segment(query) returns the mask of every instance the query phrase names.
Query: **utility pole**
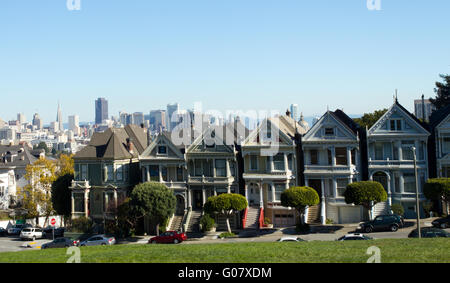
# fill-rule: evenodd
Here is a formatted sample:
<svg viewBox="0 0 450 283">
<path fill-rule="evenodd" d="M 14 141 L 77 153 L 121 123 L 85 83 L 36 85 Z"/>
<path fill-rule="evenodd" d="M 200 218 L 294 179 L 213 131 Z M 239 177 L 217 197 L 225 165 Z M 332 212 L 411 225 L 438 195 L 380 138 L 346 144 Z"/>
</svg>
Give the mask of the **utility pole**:
<svg viewBox="0 0 450 283">
<path fill-rule="evenodd" d="M 420 217 L 420 210 L 419 197 L 418 180 L 417 167 L 416 152 L 416 148 L 414 147 L 412 147 L 414 159 L 415 180 L 416 192 L 416 205 L 417 223 L 418 237 L 421 238 L 421 234 Z"/>
</svg>

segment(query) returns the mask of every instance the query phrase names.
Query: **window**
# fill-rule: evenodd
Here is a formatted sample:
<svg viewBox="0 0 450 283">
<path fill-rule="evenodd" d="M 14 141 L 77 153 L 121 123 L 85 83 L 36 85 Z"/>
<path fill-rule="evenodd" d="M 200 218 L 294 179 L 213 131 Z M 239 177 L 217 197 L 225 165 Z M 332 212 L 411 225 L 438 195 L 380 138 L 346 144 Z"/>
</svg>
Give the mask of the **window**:
<svg viewBox="0 0 450 283">
<path fill-rule="evenodd" d="M 446 154 L 450 152 L 450 137 L 444 137 L 443 140 L 442 148 L 443 154 Z"/>
<path fill-rule="evenodd" d="M 80 179 L 84 181 L 85 180 L 87 180 L 88 176 L 88 165 L 84 164 L 82 164 L 81 167 L 81 174 Z"/>
<path fill-rule="evenodd" d="M 251 155 L 250 158 L 250 170 L 258 170 L 258 159 L 257 155 Z"/>
<path fill-rule="evenodd" d="M 320 164 L 318 162 L 318 150 L 314 149 L 310 150 L 311 165 L 316 165 Z"/>
<path fill-rule="evenodd" d="M 277 155 L 273 157 L 274 166 L 274 170 L 279 171 L 284 171 L 285 169 L 284 158 L 284 154 L 277 154 Z"/>
<path fill-rule="evenodd" d="M 351 163 L 352 165 L 356 165 L 356 149 L 352 149 L 351 152 Z"/>
<path fill-rule="evenodd" d="M 158 146 L 158 154 L 165 155 L 167 154 L 167 147 L 165 146 Z"/>
<path fill-rule="evenodd" d="M 107 177 L 107 181 L 114 181 L 114 166 L 111 164 L 107 165 L 106 164 Z"/>
<path fill-rule="evenodd" d="M 327 152 L 328 156 L 327 157 L 328 165 L 332 165 L 332 154 L 331 150 L 328 149 Z"/>
<path fill-rule="evenodd" d="M 383 153 L 383 144 L 381 143 L 376 143 L 374 144 L 375 150 L 375 160 L 384 160 Z"/>
<path fill-rule="evenodd" d="M 194 161 L 195 165 L 195 176 L 201 176 L 203 175 L 202 164 L 201 160 L 196 160 Z"/>
<path fill-rule="evenodd" d="M 325 136 L 333 136 L 335 135 L 334 130 L 334 128 L 325 128 Z"/>
<path fill-rule="evenodd" d="M 293 169 L 293 163 L 292 165 L 293 161 L 293 156 L 294 155 L 290 154 L 288 156 L 288 170 L 292 171 Z"/>
<path fill-rule="evenodd" d="M 231 176 L 233 176 L 233 178 L 236 174 L 235 162 L 231 162 L 229 163 Z"/>
<path fill-rule="evenodd" d="M 159 166 L 157 165 L 151 165 L 149 166 L 150 176 L 150 180 L 153 181 L 159 181 Z"/>
<path fill-rule="evenodd" d="M 394 119 L 390 120 L 390 130 L 393 131 L 401 131 L 402 129 L 402 124 L 400 119 Z"/>
<path fill-rule="evenodd" d="M 215 159 L 216 172 L 216 176 L 219 177 L 226 177 L 226 163 L 225 159 L 217 159 L 216 161 Z"/>
<path fill-rule="evenodd" d="M 74 208 L 75 212 L 85 212 L 84 195 L 85 194 L 79 193 L 74 193 Z"/>
<path fill-rule="evenodd" d="M 414 159 L 414 155 L 413 152 L 412 147 L 414 147 L 414 141 L 402 141 L 402 156 L 403 160 L 412 160 Z"/>
<path fill-rule="evenodd" d="M 161 170 L 162 180 L 166 182 L 168 181 L 168 171 L 166 166 L 161 166 Z"/>
<path fill-rule="evenodd" d="M 123 181 L 123 168 L 124 166 L 120 164 L 118 166 L 117 164 L 116 171 L 116 180 L 119 181 Z"/>
<path fill-rule="evenodd" d="M 183 179 L 183 168 L 181 167 L 177 167 L 177 181 L 183 181 L 184 177 Z"/>
<path fill-rule="evenodd" d="M 286 188 L 284 184 L 276 184 L 274 185 L 275 189 L 275 200 L 273 201 L 280 201 L 281 199 L 281 194 L 285 189 Z"/>
<path fill-rule="evenodd" d="M 339 165 L 347 165 L 347 149 L 345 148 L 336 148 L 335 153 L 336 151 L 336 164 Z"/>
<path fill-rule="evenodd" d="M 349 183 L 349 180 L 347 179 L 336 179 L 337 185 L 337 197 L 344 197 L 345 192 L 346 188 Z"/>
<path fill-rule="evenodd" d="M 404 192 L 407 193 L 415 193 L 416 191 L 415 173 L 405 173 L 403 174 L 404 180 Z"/>
</svg>

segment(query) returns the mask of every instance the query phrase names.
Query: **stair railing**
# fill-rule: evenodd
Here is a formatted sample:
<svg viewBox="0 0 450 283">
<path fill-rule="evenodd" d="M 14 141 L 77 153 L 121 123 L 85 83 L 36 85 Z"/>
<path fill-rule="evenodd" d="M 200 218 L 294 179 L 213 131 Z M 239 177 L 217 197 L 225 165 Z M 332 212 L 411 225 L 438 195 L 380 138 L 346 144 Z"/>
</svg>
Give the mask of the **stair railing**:
<svg viewBox="0 0 450 283">
<path fill-rule="evenodd" d="M 185 215 L 183 219 L 182 223 L 185 223 L 181 226 L 183 227 L 183 232 L 187 232 L 187 228 L 188 228 L 192 212 L 192 208 L 190 207 L 189 206 L 188 211 Z"/>
<path fill-rule="evenodd" d="M 262 207 L 260 208 L 259 223 L 259 228 L 260 230 L 263 226 L 264 228 L 264 208 Z"/>
<path fill-rule="evenodd" d="M 245 229 L 246 225 L 247 218 L 248 214 L 248 207 L 245 208 L 247 209 L 245 209 L 243 218 L 242 223 L 242 228 Z"/>
</svg>

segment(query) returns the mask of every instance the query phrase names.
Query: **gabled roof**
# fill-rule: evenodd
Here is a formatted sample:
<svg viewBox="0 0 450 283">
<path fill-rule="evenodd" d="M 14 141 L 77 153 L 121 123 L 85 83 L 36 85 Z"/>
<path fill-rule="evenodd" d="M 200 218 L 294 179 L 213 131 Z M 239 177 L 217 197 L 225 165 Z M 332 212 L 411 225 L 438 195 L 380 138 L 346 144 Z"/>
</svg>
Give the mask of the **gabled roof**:
<svg viewBox="0 0 450 283">
<path fill-rule="evenodd" d="M 24 145 L 0 145 L 0 167 L 26 167 L 26 166 L 34 163 L 38 159 L 31 154 L 28 146 Z M 11 154 L 13 156 L 12 163 L 10 158 Z"/>
<path fill-rule="evenodd" d="M 402 116 L 407 120 L 409 120 L 419 133 L 426 135 L 427 135 L 431 134 L 429 133 L 427 124 L 423 123 L 412 114 L 399 103 L 396 99 L 394 103 L 388 110 L 368 131 L 369 135 L 374 134 L 375 130 L 376 130 L 382 127 L 387 120 L 394 114 L 392 113 L 399 111 Z"/>
<path fill-rule="evenodd" d="M 144 147 L 147 143 L 147 136 L 145 130 L 134 125 L 128 125 L 124 128 L 109 128 L 105 131 L 100 133 L 94 133 L 89 144 L 77 153 L 75 154 L 74 159 L 110 159 L 117 160 L 135 158 L 144 151 Z M 127 140 L 130 140 L 133 144 L 133 150 L 129 151 L 127 148 Z"/>
<path fill-rule="evenodd" d="M 358 125 L 350 120 L 352 120 L 345 113 L 340 110 L 336 110 L 335 112 L 328 111 L 324 113 L 324 114 L 313 126 L 304 136 L 304 141 L 314 138 L 318 131 L 323 127 L 327 125 L 337 125 L 342 130 L 345 137 L 329 139 L 325 139 L 330 141 L 339 140 L 357 140 L 357 135 Z M 320 137 L 319 140 L 326 138 Z M 347 137 L 347 139 L 344 138 Z"/>
<path fill-rule="evenodd" d="M 440 109 L 433 112 L 432 113 L 429 119 L 430 122 L 429 123 L 431 129 L 433 129 L 436 127 L 450 115 L 450 105 L 448 105 L 445 107 Z"/>
<path fill-rule="evenodd" d="M 182 159 L 184 159 L 184 156 L 181 150 L 182 149 L 181 147 L 177 147 L 172 141 L 170 136 L 171 136 L 169 132 L 161 132 L 155 137 L 151 143 L 140 156 L 140 159 L 146 159 L 150 157 L 157 157 L 152 155 L 152 154 L 154 150 L 161 141 L 170 148 L 177 158 Z M 167 158 L 171 158 L 169 155 Z"/>
<path fill-rule="evenodd" d="M 227 137 L 233 136 L 233 133 L 225 126 L 210 126 L 210 127 L 204 130 L 202 134 L 197 137 L 187 149 L 186 152 L 189 153 L 194 152 L 196 148 L 200 145 L 205 141 L 205 145 L 207 143 L 206 138 L 211 137 L 212 137 L 212 132 L 214 131 L 215 132 L 214 139 L 216 146 L 223 146 L 226 150 L 226 151 L 231 153 L 234 152 L 234 148 L 231 147 L 235 145 L 233 144 L 227 144 L 226 141 L 228 141 L 226 137 L 229 136 Z M 213 152 L 217 151 L 215 146 Z"/>
<path fill-rule="evenodd" d="M 288 116 L 276 116 L 278 117 L 267 118 L 262 121 L 255 130 L 252 131 L 242 144 L 245 145 L 250 145 L 255 144 L 253 141 L 258 139 L 258 137 L 263 128 L 266 128 L 266 125 L 271 127 L 271 129 L 277 131 L 281 141 L 289 145 L 293 144 L 293 139 L 295 138 L 295 134 L 297 130 L 301 133 L 303 127 L 299 124 L 295 120 Z M 255 143 L 264 146 L 269 146 L 269 144 L 265 144 Z"/>
</svg>

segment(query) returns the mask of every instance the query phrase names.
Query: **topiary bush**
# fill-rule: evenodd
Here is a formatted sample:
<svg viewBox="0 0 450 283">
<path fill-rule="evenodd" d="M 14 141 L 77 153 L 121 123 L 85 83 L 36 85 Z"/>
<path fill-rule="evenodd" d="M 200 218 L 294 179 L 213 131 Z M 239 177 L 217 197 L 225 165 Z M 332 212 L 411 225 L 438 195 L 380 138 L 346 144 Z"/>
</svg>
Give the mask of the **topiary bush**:
<svg viewBox="0 0 450 283">
<path fill-rule="evenodd" d="M 424 194 L 426 198 L 430 200 L 435 201 L 450 203 L 450 178 L 436 178 L 434 179 L 428 179 L 424 186 Z M 448 204 L 447 206 L 447 211 L 443 212 L 447 214 L 449 213 L 448 208 Z"/>
<path fill-rule="evenodd" d="M 347 185 L 346 190 L 344 194 L 346 203 L 349 204 L 361 205 L 367 209 L 370 212 L 373 206 L 380 202 L 383 202 L 387 200 L 387 194 L 384 188 L 381 183 L 373 181 L 363 181 L 359 182 L 355 182 Z"/>
<path fill-rule="evenodd" d="M 391 205 L 391 209 L 393 213 L 397 215 L 402 216 L 404 215 L 404 208 L 401 204 L 397 203 L 395 203 Z"/>
<path fill-rule="evenodd" d="M 203 233 L 210 231 L 214 228 L 216 227 L 215 222 L 215 221 L 210 215 L 206 214 L 201 217 L 200 222 L 202 232 L 205 232 Z"/>
<path fill-rule="evenodd" d="M 92 232 L 93 223 L 92 220 L 86 217 L 80 217 L 73 219 L 71 223 L 71 229 L 73 232 L 90 233 Z"/>
<path fill-rule="evenodd" d="M 312 188 L 308 187 L 293 187 L 286 190 L 281 193 L 281 205 L 287 207 L 294 207 L 299 214 L 300 218 L 300 223 L 303 224 L 303 217 L 305 210 L 307 206 L 314 206 L 320 203 L 320 199 L 318 194 L 316 190 Z"/>
</svg>

